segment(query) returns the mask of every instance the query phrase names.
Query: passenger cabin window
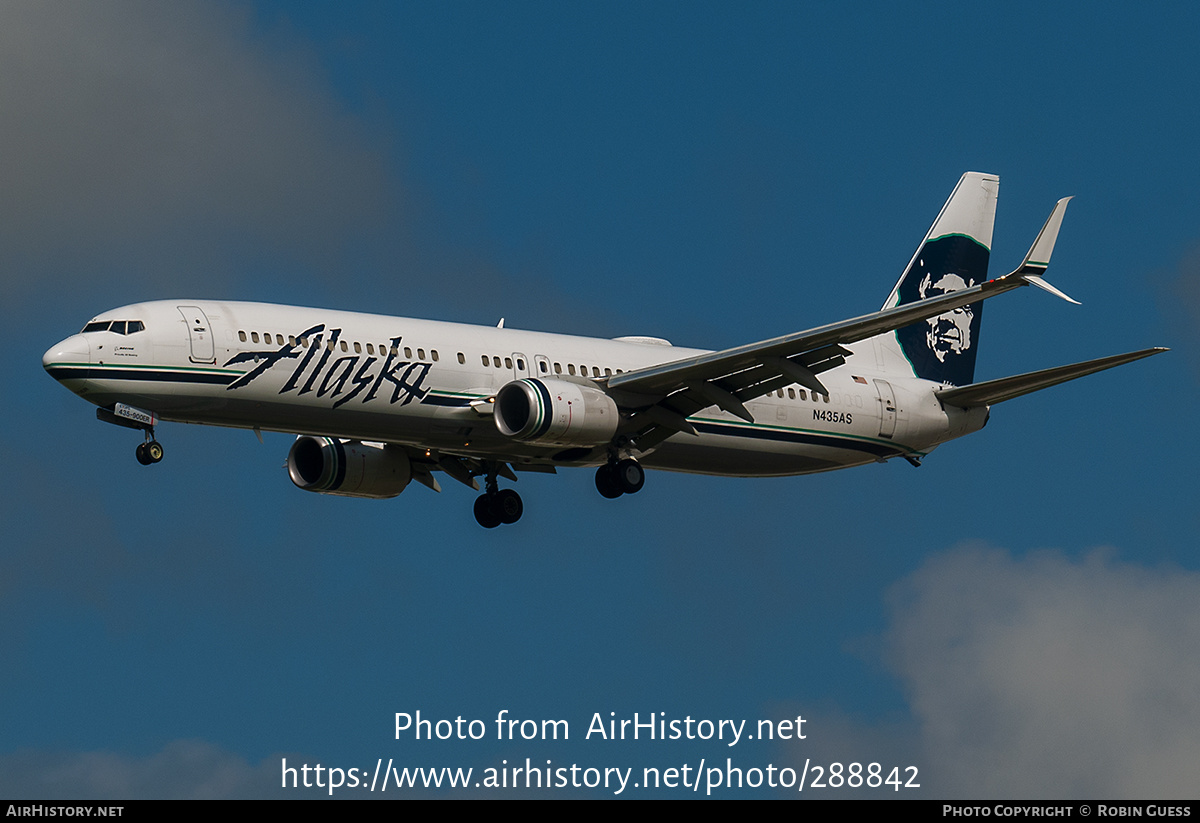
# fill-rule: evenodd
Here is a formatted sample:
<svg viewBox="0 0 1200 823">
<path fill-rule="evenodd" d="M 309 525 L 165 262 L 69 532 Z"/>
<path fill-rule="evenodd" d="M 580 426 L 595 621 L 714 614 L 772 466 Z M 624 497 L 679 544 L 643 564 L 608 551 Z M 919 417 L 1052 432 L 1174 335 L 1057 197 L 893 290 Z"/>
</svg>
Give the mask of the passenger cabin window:
<svg viewBox="0 0 1200 823">
<path fill-rule="evenodd" d="M 539 368 L 542 373 L 548 373 L 548 364 L 544 361 L 539 361 Z"/>
<path fill-rule="evenodd" d="M 457 359 L 460 364 L 465 364 L 465 358 L 463 352 L 457 352 Z"/>
<path fill-rule="evenodd" d="M 425 352 L 423 348 L 418 348 L 417 353 L 418 351 L 418 359 L 420 360 L 424 360 L 425 358 Z"/>
<path fill-rule="evenodd" d="M 481 355 L 482 363 L 485 367 L 489 365 L 489 359 L 487 355 Z"/>
<path fill-rule="evenodd" d="M 431 350 L 431 357 L 432 361 L 437 362 L 439 361 L 439 356 L 437 350 Z"/>
<path fill-rule="evenodd" d="M 259 336 L 258 332 L 252 332 L 251 335 L 252 342 L 256 344 L 260 342 Z"/>
<path fill-rule="evenodd" d="M 504 357 L 505 369 L 513 369 L 513 363 L 511 357 Z"/>
<path fill-rule="evenodd" d="M 404 347 L 404 356 L 409 359 L 413 358 L 412 357 L 412 351 L 410 347 Z"/>
</svg>

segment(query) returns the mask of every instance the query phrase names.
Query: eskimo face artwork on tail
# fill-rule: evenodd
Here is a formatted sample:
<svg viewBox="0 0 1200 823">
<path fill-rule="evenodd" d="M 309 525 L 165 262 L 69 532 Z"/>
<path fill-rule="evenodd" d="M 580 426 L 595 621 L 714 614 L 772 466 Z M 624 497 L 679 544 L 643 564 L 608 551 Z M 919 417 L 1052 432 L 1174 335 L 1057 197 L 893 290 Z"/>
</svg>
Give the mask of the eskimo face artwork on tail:
<svg viewBox="0 0 1200 823">
<path fill-rule="evenodd" d="M 969 305 L 926 320 L 927 325 L 926 342 L 940 362 L 945 363 L 947 354 L 958 355 L 971 348 L 971 326 L 974 316 L 973 307 Z M 954 292 L 972 286 L 974 282 L 966 282 L 957 274 L 951 273 L 942 276 L 936 283 L 931 283 L 931 278 L 927 275 L 922 281 L 920 291 L 921 299 Z"/>
<path fill-rule="evenodd" d="M 918 377 L 952 385 L 964 385 L 972 383 L 981 321 L 982 303 L 975 303 L 898 330 L 897 339 Z M 901 282 L 899 290 L 900 304 L 906 304 L 968 288 L 986 280 L 989 250 L 970 238 L 960 235 L 949 235 L 925 242 Z"/>
</svg>

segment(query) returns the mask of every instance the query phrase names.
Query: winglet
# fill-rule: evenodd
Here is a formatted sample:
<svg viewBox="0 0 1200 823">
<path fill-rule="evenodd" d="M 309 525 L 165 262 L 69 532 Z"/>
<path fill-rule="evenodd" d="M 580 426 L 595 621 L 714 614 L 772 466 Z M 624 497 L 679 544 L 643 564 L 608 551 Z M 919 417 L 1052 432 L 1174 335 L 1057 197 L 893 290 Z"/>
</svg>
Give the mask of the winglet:
<svg viewBox="0 0 1200 823">
<path fill-rule="evenodd" d="M 1012 273 L 1027 282 L 1076 305 L 1081 304 L 1041 278 L 1048 267 L 1067 205 L 1072 197 L 1059 199 L 1020 266 Z"/>
</svg>

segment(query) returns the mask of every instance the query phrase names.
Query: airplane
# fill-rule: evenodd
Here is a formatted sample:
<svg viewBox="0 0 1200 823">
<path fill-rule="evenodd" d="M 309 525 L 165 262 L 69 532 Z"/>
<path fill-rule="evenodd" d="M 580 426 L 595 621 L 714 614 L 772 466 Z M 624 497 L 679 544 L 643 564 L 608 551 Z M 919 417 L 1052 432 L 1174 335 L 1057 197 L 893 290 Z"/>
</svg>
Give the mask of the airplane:
<svg viewBox="0 0 1200 823">
<path fill-rule="evenodd" d="M 987 279 L 999 177 L 971 171 L 963 175 L 879 312 L 720 351 L 683 348 L 657 337 L 592 338 L 492 327 L 270 304 L 187 299 L 144 302 L 104 312 L 45 353 L 42 365 L 62 385 L 97 406 L 98 419 L 144 432 L 135 456 L 144 466 L 160 462 L 164 450 L 154 435 L 160 421 L 218 425 L 296 434 L 285 464 L 293 484 L 309 492 L 370 498 L 395 498 L 413 481 L 440 492 L 436 471 L 482 492 L 475 500 L 474 517 L 485 529 L 518 522 L 525 506 L 516 490 L 498 487 L 500 478 L 516 482 L 518 472 L 554 472 L 561 467 L 594 467 L 598 493 L 610 499 L 642 490 L 646 468 L 726 476 L 783 476 L 813 473 L 902 458 L 917 467 L 936 445 L 982 429 L 996 403 L 1166 351 L 1161 346 L 994 380 L 973 383 L 984 300 L 1029 284 L 1076 303 L 1043 279 L 1070 197 L 1058 201 L 1020 266 L 1003 277 Z"/>
</svg>

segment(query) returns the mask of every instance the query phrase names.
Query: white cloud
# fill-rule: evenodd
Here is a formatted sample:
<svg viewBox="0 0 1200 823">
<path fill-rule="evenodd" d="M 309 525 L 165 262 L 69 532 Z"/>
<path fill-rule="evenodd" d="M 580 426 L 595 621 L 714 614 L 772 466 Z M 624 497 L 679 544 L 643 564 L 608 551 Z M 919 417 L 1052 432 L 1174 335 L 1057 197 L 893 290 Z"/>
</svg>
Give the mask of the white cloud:
<svg viewBox="0 0 1200 823">
<path fill-rule="evenodd" d="M 208 799 L 253 798 L 280 794 L 280 757 L 269 757 L 257 764 L 199 739 L 171 741 L 159 752 L 143 757 L 107 752 L 60 753 L 20 751 L 0 756 L 0 795 L 44 799 L 90 798 L 95 799 Z"/>
<path fill-rule="evenodd" d="M 935 796 L 1153 798 L 1194 797 L 1200 753 L 1200 575 L 1175 569 L 1155 570 L 1115 561 L 1110 553 L 1098 550 L 1077 561 L 1053 551 L 1017 558 L 1004 551 L 962 547 L 935 557 L 893 589 L 893 624 L 887 640 L 891 662 L 909 697 L 927 768 L 926 784 Z"/>
<path fill-rule="evenodd" d="M 808 739 L 784 747 L 788 763 L 799 769 L 808 757 L 813 764 L 880 762 L 886 773 L 915 765 L 920 789 L 865 788 L 805 792 L 805 796 L 997 799 L 1194 799 L 1200 758 L 1200 574 L 1175 568 L 1152 569 L 1118 561 L 1111 550 L 1098 550 L 1077 559 L 1052 550 L 1016 557 L 1007 551 L 965 544 L 931 558 L 890 590 L 891 627 L 880 640 L 879 653 L 895 674 L 907 700 L 908 712 L 878 719 L 864 718 L 858 706 L 787 704 L 777 715 L 804 714 Z"/>
<path fill-rule="evenodd" d="M 83 280 L 105 261 L 128 265 L 130 275 L 191 282 L 201 271 L 211 278 L 232 247 L 242 244 L 300 256 L 336 253 L 363 223 L 375 224 L 386 211 L 392 193 L 379 141 L 337 103 L 327 80 L 304 49 L 277 36 L 255 33 L 246 14 L 221 3 L 123 1 L 119 2 L 7 2 L 0 6 L 0 147 L 0 254 L 23 265 L 4 265 L 6 292 L 26 284 L 29 267 L 40 267 L 64 285 Z"/>
</svg>

